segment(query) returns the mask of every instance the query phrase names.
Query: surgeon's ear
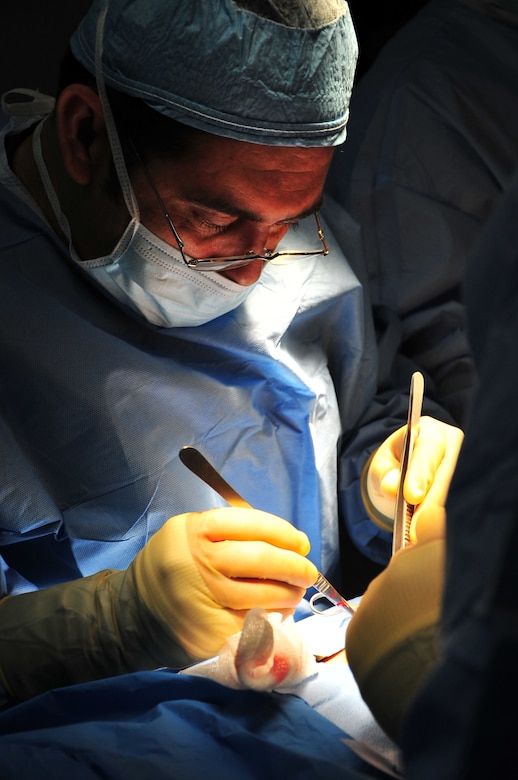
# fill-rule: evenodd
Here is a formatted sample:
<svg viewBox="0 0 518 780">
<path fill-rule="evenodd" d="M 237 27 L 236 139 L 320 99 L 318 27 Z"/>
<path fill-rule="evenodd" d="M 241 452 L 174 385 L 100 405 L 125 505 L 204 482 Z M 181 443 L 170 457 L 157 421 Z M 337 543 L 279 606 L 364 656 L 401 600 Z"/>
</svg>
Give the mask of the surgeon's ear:
<svg viewBox="0 0 518 780">
<path fill-rule="evenodd" d="M 111 160 L 101 103 L 96 92 L 84 84 L 71 84 L 62 90 L 56 102 L 56 119 L 58 136 L 64 163 L 69 175 L 77 184 L 88 185 L 96 175 L 108 155 Z"/>
</svg>

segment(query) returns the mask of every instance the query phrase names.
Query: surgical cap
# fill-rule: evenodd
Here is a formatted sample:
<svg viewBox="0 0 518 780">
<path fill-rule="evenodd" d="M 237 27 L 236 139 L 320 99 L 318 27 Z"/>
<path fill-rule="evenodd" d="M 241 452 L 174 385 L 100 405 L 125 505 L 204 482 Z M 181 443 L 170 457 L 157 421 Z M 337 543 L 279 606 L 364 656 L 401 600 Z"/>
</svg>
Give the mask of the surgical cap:
<svg viewBox="0 0 518 780">
<path fill-rule="evenodd" d="M 333 19 L 317 27 L 292 27 L 241 8 L 232 0 L 109 0 L 102 36 L 102 72 L 106 84 L 119 91 L 142 99 L 151 107 L 170 118 L 205 131 L 239 140 L 270 145 L 295 146 L 336 146 L 345 139 L 348 108 L 358 51 L 355 32 L 346 0 L 337 0 L 338 11 Z M 96 32 L 106 0 L 96 0 L 70 40 L 73 54 L 89 72 L 95 73 Z"/>
</svg>

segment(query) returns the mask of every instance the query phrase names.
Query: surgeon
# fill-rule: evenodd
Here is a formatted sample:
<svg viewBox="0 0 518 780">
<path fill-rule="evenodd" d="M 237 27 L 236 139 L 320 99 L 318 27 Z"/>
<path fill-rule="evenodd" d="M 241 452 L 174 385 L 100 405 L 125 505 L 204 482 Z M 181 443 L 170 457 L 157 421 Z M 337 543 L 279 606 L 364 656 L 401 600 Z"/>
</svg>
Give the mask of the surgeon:
<svg viewBox="0 0 518 780">
<path fill-rule="evenodd" d="M 351 234 L 346 216 L 336 206 L 321 215 L 324 183 L 334 148 L 344 141 L 357 47 L 348 5 L 341 0 L 295 2 L 96 0 L 73 36 L 56 99 L 21 89 L 2 98 L 6 116 L 0 161 L 2 322 L 0 545 L 2 568 L 0 615 L 0 678 L 6 706 L 55 687 L 165 665 L 177 668 L 217 653 L 254 605 L 291 615 L 317 576 L 316 566 L 334 577 L 339 566 L 338 515 L 358 514 L 373 554 L 386 562 L 407 395 L 407 377 L 394 390 L 393 416 L 387 420 L 376 403 L 377 357 L 368 307 L 360 281 L 344 256 Z M 427 418 L 409 475 L 408 494 L 424 510 L 429 496 L 444 496 L 457 453 L 450 443 L 459 432 L 445 420 Z M 184 444 L 197 446 L 256 509 L 233 509 L 185 469 L 177 454 Z M 431 397 L 426 411 L 442 415 Z M 351 479 L 338 481 L 344 462 Z"/>
</svg>

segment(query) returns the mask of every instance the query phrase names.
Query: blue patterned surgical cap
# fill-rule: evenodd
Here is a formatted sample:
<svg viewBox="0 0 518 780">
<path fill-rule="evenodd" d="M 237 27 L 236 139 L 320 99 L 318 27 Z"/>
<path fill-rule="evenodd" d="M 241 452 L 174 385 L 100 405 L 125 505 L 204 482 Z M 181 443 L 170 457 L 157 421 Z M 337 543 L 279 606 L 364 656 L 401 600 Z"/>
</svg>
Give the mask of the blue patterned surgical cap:
<svg viewBox="0 0 518 780">
<path fill-rule="evenodd" d="M 316 27 L 292 27 L 241 8 L 232 0 L 109 0 L 102 37 L 102 72 L 106 84 L 119 91 L 142 99 L 152 108 L 175 120 L 211 133 L 249 142 L 287 146 L 336 146 L 345 139 L 350 96 L 358 53 L 357 42 L 347 2 L 336 0 L 338 11 L 331 21 Z M 74 56 L 91 72 L 95 74 L 96 26 L 107 0 L 95 0 L 71 39 Z"/>
</svg>

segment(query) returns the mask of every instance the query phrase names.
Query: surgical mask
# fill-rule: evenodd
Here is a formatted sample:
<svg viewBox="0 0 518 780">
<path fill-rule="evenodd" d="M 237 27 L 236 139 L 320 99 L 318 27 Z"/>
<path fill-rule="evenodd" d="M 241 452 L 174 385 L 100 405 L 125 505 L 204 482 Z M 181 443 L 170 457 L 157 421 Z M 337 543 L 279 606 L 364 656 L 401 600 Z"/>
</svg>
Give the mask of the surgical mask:
<svg viewBox="0 0 518 780">
<path fill-rule="evenodd" d="M 139 223 L 128 245 L 116 260 L 111 257 L 81 262 L 81 266 L 118 300 L 128 305 L 142 315 L 148 322 L 163 327 L 197 326 L 208 322 L 234 309 L 248 297 L 253 286 L 245 287 L 217 274 L 195 271 L 186 266 L 179 251 L 157 237 Z"/>
<path fill-rule="evenodd" d="M 148 322 L 161 327 L 184 327 L 204 324 L 236 308 L 247 298 L 255 285 L 242 286 L 216 273 L 193 270 L 185 264 L 178 249 L 171 246 L 152 233 L 140 223 L 137 208 L 116 246 L 110 254 L 86 261 L 81 260 L 73 247 L 70 226 L 62 210 L 43 158 L 40 136 L 43 122 L 39 124 L 33 135 L 33 154 L 50 204 L 61 228 L 68 240 L 70 253 L 73 259 L 106 290 L 118 300 L 127 305 L 144 317 Z M 130 186 L 128 177 L 125 183 L 126 188 Z"/>
</svg>

